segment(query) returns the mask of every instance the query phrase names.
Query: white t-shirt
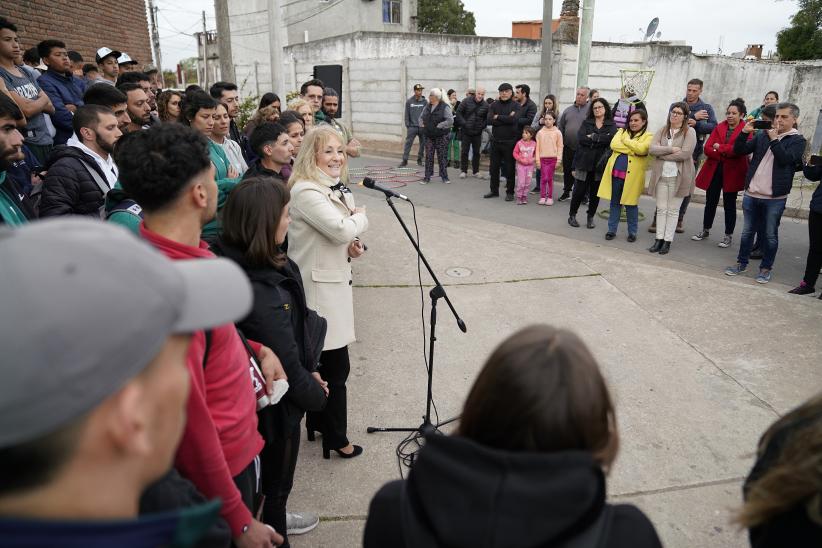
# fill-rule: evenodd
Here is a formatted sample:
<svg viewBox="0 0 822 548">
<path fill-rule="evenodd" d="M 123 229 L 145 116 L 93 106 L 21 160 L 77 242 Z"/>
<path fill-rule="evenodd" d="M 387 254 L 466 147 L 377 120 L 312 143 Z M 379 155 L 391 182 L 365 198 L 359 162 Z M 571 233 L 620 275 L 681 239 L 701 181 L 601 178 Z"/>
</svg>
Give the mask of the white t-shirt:
<svg viewBox="0 0 822 548">
<path fill-rule="evenodd" d="M 678 173 L 678 169 L 677 162 L 673 161 L 668 161 L 664 161 L 661 176 L 666 178 L 677 177 L 679 172 Z M 669 130 L 668 135 L 667 143 L 668 147 L 673 146 L 673 132 Z"/>
</svg>

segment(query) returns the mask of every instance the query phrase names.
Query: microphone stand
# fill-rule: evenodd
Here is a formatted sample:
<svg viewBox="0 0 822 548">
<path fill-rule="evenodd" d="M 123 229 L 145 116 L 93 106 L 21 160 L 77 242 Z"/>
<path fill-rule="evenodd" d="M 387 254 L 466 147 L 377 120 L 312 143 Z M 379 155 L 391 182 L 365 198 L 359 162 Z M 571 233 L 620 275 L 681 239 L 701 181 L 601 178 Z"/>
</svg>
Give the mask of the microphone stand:
<svg viewBox="0 0 822 548">
<path fill-rule="evenodd" d="M 442 426 L 455 421 L 460 417 L 454 417 L 439 423 L 431 423 L 431 409 L 433 400 L 432 385 L 433 387 L 434 353 L 436 337 L 437 303 L 439 299 L 444 298 L 457 322 L 458 327 L 463 333 L 467 332 L 467 327 L 458 314 L 422 251 L 394 205 L 390 195 L 386 194 L 386 200 L 434 282 L 435 286 L 429 292 L 431 300 L 429 345 L 427 380 L 426 408 L 422 424 L 417 427 L 367 427 L 367 433 L 384 432 L 418 432 L 426 436 L 435 432 Z"/>
</svg>

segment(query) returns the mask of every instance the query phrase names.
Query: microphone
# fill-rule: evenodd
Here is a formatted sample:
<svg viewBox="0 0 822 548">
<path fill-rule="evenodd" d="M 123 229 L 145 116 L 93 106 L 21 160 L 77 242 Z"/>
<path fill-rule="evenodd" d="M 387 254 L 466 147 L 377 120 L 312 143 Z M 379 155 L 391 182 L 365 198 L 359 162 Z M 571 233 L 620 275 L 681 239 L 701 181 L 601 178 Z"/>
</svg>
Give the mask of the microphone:
<svg viewBox="0 0 822 548">
<path fill-rule="evenodd" d="M 369 177 L 365 177 L 359 184 L 359 186 L 363 186 L 367 188 L 383 192 L 386 196 L 391 197 L 398 198 L 410 202 L 409 198 L 390 189 L 382 186 L 377 183 Z"/>
</svg>

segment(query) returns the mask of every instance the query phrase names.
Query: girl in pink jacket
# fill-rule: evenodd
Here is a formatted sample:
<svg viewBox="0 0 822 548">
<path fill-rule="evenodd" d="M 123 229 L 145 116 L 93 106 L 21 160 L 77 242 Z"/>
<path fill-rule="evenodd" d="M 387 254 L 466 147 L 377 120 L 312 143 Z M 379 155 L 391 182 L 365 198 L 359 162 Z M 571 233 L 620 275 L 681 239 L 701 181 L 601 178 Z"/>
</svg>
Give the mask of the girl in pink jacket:
<svg viewBox="0 0 822 548">
<path fill-rule="evenodd" d="M 553 177 L 557 164 L 563 153 L 563 140 L 562 133 L 555 125 L 555 118 L 552 112 L 547 112 L 544 116 L 544 125 L 537 134 L 536 139 L 537 146 L 536 157 L 540 165 L 541 180 L 539 205 L 553 205 Z"/>
<path fill-rule="evenodd" d="M 535 130 L 529 126 L 523 127 L 522 139 L 516 143 L 513 154 L 516 161 L 516 188 L 517 204 L 522 205 L 527 204 L 527 198 L 529 186 L 534 169 L 536 150 L 537 146 L 534 140 Z"/>
</svg>

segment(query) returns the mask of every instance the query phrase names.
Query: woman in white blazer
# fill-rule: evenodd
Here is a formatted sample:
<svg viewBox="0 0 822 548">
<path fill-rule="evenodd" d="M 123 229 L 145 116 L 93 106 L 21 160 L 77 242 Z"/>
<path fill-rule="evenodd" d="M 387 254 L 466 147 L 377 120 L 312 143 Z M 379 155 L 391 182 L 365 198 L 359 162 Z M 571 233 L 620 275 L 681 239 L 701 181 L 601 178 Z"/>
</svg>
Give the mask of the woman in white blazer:
<svg viewBox="0 0 822 548">
<path fill-rule="evenodd" d="M 347 179 L 347 162 L 345 147 L 336 131 L 329 126 L 317 126 L 306 134 L 290 177 L 292 223 L 289 232 L 289 255 L 300 268 L 309 307 L 327 320 L 328 328 L 320 361 L 320 375 L 328 382 L 329 396 L 325 411 L 308 414 L 306 421 L 309 440 L 313 440 L 315 430 L 323 434 L 323 457 L 328 459 L 332 450 L 345 459 L 362 454 L 362 447 L 350 443 L 347 437 L 347 405 L 346 382 L 350 369 L 347 345 L 355 341 L 351 260 L 360 257 L 365 250 L 358 237 L 368 228 L 368 221 L 364 207 L 356 207 L 351 191 L 340 182 Z"/>
</svg>

